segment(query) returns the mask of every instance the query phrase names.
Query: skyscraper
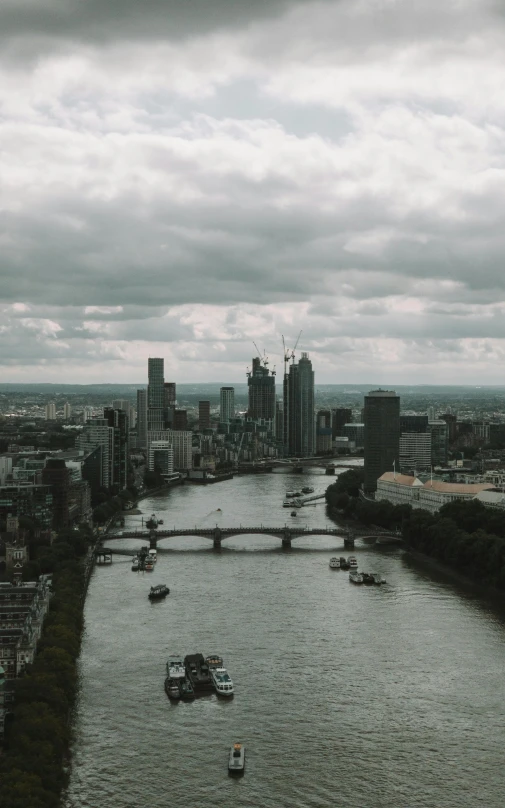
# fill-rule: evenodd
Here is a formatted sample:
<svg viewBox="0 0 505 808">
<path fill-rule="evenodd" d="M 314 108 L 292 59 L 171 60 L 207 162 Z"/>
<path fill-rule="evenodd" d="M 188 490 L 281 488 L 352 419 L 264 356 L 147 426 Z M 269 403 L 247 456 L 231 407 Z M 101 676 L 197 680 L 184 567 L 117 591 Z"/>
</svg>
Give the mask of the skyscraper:
<svg viewBox="0 0 505 808">
<path fill-rule="evenodd" d="M 48 402 L 45 407 L 45 420 L 55 420 L 56 418 L 56 406 L 55 402 Z"/>
<path fill-rule="evenodd" d="M 275 376 L 273 372 L 270 372 L 265 362 L 262 364 L 261 357 L 255 357 L 252 361 L 252 370 L 248 374 L 248 415 L 255 420 L 263 419 L 272 421 L 275 428 L 276 401 L 275 394 Z"/>
<path fill-rule="evenodd" d="M 289 455 L 304 457 L 313 455 L 315 447 L 314 387 L 314 373 L 311 362 L 307 353 L 302 352 L 300 362 L 289 365 L 289 373 L 284 376 L 284 440 L 285 452 Z"/>
<path fill-rule="evenodd" d="M 364 487 L 366 492 L 375 492 L 378 478 L 386 471 L 399 470 L 400 406 L 400 398 L 394 391 L 376 390 L 369 393 L 364 399 Z"/>
<path fill-rule="evenodd" d="M 112 431 L 110 446 L 111 451 L 109 460 L 110 466 L 110 484 L 116 486 L 119 490 L 123 490 L 127 485 L 128 453 L 129 421 L 127 413 L 122 409 L 104 408 L 104 418 L 107 422 L 109 427 Z"/>
<path fill-rule="evenodd" d="M 225 423 L 230 421 L 230 419 L 234 417 L 235 410 L 234 395 L 235 391 L 233 387 L 220 387 L 220 422 Z"/>
<path fill-rule="evenodd" d="M 164 358 L 148 358 L 148 387 L 147 402 L 148 406 L 147 417 L 148 431 L 157 431 L 164 429 L 165 419 L 165 399 L 164 376 Z"/>
<path fill-rule="evenodd" d="M 147 447 L 147 389 L 141 389 L 137 391 L 137 440 L 136 444 L 137 448 L 146 449 Z"/>
<path fill-rule="evenodd" d="M 210 401 L 206 400 L 203 400 L 198 402 L 199 416 L 199 431 L 201 432 L 205 429 L 210 429 Z"/>
<path fill-rule="evenodd" d="M 342 428 L 343 430 L 344 425 L 352 422 L 352 409 L 348 408 L 339 408 L 332 410 L 332 438 L 343 435 Z"/>
</svg>

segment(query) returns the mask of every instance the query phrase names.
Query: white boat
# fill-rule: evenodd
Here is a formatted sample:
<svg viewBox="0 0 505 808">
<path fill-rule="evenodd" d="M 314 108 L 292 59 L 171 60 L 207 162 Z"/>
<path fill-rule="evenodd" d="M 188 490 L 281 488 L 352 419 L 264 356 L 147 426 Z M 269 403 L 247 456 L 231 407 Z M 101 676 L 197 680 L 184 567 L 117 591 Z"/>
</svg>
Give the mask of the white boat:
<svg viewBox="0 0 505 808">
<path fill-rule="evenodd" d="M 184 663 L 183 658 L 177 655 L 173 655 L 168 658 L 166 665 L 167 677 L 171 679 L 184 679 L 186 676 L 186 672 Z"/>
<path fill-rule="evenodd" d="M 217 694 L 228 697 L 233 695 L 234 691 L 233 683 L 225 668 L 223 666 L 219 667 L 214 667 L 210 669 L 210 674 Z"/>
<path fill-rule="evenodd" d="M 293 507 L 293 503 L 288 500 L 285 500 L 283 503 L 283 507 L 288 508 L 289 508 Z"/>
<path fill-rule="evenodd" d="M 360 574 L 356 572 L 350 572 L 349 575 L 349 581 L 355 584 L 362 584 L 363 582 L 363 576 Z"/>
<path fill-rule="evenodd" d="M 152 548 L 148 550 L 148 558 L 154 563 L 156 563 L 157 559 L 157 553 L 156 549 Z"/>
<path fill-rule="evenodd" d="M 340 560 L 335 557 L 331 557 L 329 563 L 330 568 L 335 569 L 340 569 Z"/>
<path fill-rule="evenodd" d="M 139 569 L 140 563 L 138 557 L 134 557 L 132 560 L 132 568 L 131 566 L 132 571 L 138 571 Z"/>
<path fill-rule="evenodd" d="M 347 560 L 348 563 L 351 570 L 357 570 L 358 568 L 358 564 L 357 560 L 355 556 L 349 556 Z"/>
<path fill-rule="evenodd" d="M 242 744 L 238 743 L 234 743 L 230 749 L 229 760 L 228 768 L 230 772 L 243 772 L 245 768 L 245 748 Z"/>
<path fill-rule="evenodd" d="M 314 488 L 310 486 L 306 486 L 302 488 L 302 493 L 307 494 L 315 493 L 314 492 Z"/>
</svg>

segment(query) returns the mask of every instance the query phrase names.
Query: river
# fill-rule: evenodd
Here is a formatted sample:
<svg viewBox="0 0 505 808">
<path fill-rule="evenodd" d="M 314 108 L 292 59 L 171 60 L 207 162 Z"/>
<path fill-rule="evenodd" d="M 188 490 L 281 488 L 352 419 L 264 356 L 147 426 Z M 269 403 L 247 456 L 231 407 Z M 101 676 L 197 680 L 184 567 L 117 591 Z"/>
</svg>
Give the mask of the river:
<svg viewBox="0 0 505 808">
<path fill-rule="evenodd" d="M 282 550 L 279 539 L 256 535 L 226 539 L 218 552 L 207 539 L 185 538 L 161 540 L 154 573 L 134 574 L 127 559 L 116 555 L 111 566 L 94 569 L 86 602 L 70 786 L 63 802 L 66 808 L 277 808 L 281 807 L 422 808 L 501 808 L 504 803 L 504 705 L 505 620 L 499 610 L 460 583 L 417 562 L 404 549 L 357 542 L 355 553 L 361 569 L 382 573 L 388 583 L 380 587 L 353 586 L 346 572 L 328 569 L 329 556 L 344 554 L 342 541 L 326 536 L 294 540 L 291 550 Z M 140 503 L 144 518 L 155 512 L 167 527 L 289 523 L 320 527 L 331 524 L 324 503 L 302 509 L 294 519 L 281 504 L 289 487 L 311 484 L 320 493 L 332 481 L 316 468 L 302 476 L 286 473 L 239 477 L 213 486 L 185 485 Z M 162 688 L 168 654 L 220 653 L 234 682 L 236 695 L 230 701 L 206 694 L 189 703 L 170 703 Z M 246 744 L 246 774 L 238 780 L 227 775 L 228 749 L 234 740 Z M 153 583 L 166 583 L 172 591 L 165 601 L 150 603 L 146 594 Z M 116 540 L 113 547 L 136 548 L 138 541 Z M 128 516 L 125 527 L 140 526 L 141 516 Z"/>
</svg>

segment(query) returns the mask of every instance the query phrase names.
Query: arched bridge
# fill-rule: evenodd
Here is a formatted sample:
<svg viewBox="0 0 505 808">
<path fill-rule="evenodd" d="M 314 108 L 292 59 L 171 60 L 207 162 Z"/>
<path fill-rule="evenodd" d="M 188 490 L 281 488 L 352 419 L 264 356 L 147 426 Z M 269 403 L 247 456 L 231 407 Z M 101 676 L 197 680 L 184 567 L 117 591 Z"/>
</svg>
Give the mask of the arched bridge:
<svg viewBox="0 0 505 808">
<path fill-rule="evenodd" d="M 160 540 L 164 538 L 189 537 L 202 537 L 213 541 L 214 547 L 219 548 L 223 540 L 232 537 L 242 535 L 268 535 L 281 539 L 283 547 L 290 547 L 292 540 L 300 537 L 325 535 L 342 537 L 346 548 L 354 548 L 354 536 L 344 535 L 341 528 L 296 528 L 289 526 L 276 527 L 258 526 L 219 527 L 213 528 L 191 528 L 154 530 L 148 531 L 123 531 L 117 534 L 107 534 L 107 543 L 114 539 L 137 538 L 149 541 L 151 548 L 155 548 Z"/>
</svg>

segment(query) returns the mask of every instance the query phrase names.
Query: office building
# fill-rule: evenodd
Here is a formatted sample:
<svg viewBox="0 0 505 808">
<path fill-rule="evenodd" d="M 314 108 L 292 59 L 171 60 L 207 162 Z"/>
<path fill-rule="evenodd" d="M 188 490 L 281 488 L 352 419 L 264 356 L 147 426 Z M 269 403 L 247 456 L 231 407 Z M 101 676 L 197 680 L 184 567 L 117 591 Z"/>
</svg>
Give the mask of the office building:
<svg viewBox="0 0 505 808">
<path fill-rule="evenodd" d="M 352 409 L 348 408 L 337 408 L 332 411 L 332 438 L 343 435 L 342 430 L 345 424 L 352 422 Z"/>
<path fill-rule="evenodd" d="M 64 459 L 48 458 L 45 466 L 42 470 L 42 481 L 43 485 L 49 486 L 52 494 L 53 510 L 53 515 L 52 526 L 54 530 L 66 529 L 69 525 L 69 505 L 70 483 L 70 472 L 67 468 Z"/>
<path fill-rule="evenodd" d="M 173 412 L 173 427 L 174 431 L 188 431 L 188 425 L 187 410 L 183 409 L 178 409 L 176 408 Z"/>
<path fill-rule="evenodd" d="M 321 410 L 317 412 L 316 421 L 316 453 L 329 453 L 332 449 L 332 439 L 331 416 L 331 410 Z"/>
<path fill-rule="evenodd" d="M 302 457 L 313 456 L 315 448 L 314 388 L 314 373 L 311 362 L 307 353 L 303 352 L 298 363 L 293 362 L 289 367 L 289 372 L 284 375 L 284 447 L 287 455 Z"/>
<path fill-rule="evenodd" d="M 88 420 L 80 435 L 76 438 L 76 447 L 87 454 L 92 453 L 99 446 L 101 450 L 100 457 L 101 468 L 100 473 L 101 479 L 100 486 L 106 488 L 110 488 L 113 484 L 111 464 L 111 458 L 113 454 L 113 432 L 107 419 L 99 418 L 94 418 Z"/>
<path fill-rule="evenodd" d="M 156 431 L 163 430 L 165 425 L 165 398 L 164 375 L 164 358 L 148 358 L 148 367 L 147 416 L 148 431 Z"/>
<path fill-rule="evenodd" d="M 400 414 L 400 433 L 426 433 L 428 424 L 428 415 L 410 415 Z"/>
<path fill-rule="evenodd" d="M 56 406 L 55 402 L 48 402 L 45 407 L 45 420 L 55 420 L 56 418 Z"/>
<path fill-rule="evenodd" d="M 433 466 L 445 466 L 447 462 L 448 446 L 448 424 L 443 420 L 437 420 L 433 421 L 429 421 L 427 428 L 428 432 L 431 436 L 431 461 Z"/>
<path fill-rule="evenodd" d="M 166 440 L 159 440 L 155 441 L 151 441 L 149 446 L 148 467 L 149 471 L 156 471 L 165 476 L 171 476 L 174 472 L 174 450 L 172 441 Z"/>
<path fill-rule="evenodd" d="M 432 462 L 432 438 L 430 432 L 401 432 L 399 444 L 400 471 L 417 473 L 423 470 L 429 470 Z"/>
<path fill-rule="evenodd" d="M 364 399 L 364 488 L 366 492 L 371 493 L 375 492 L 377 487 L 377 481 L 382 474 L 395 468 L 399 470 L 400 407 L 400 398 L 394 391 L 376 390 L 370 392 Z"/>
<path fill-rule="evenodd" d="M 209 429 L 211 425 L 210 416 L 210 401 L 205 400 L 198 402 L 199 426 L 199 431 L 202 432 L 206 429 Z"/>
<path fill-rule="evenodd" d="M 109 476 L 111 481 L 110 484 L 119 490 L 122 490 L 127 487 L 127 481 L 129 438 L 129 421 L 127 413 L 122 409 L 104 408 L 104 419 L 107 420 L 109 428 L 112 430 L 112 439 L 110 443 L 111 450 L 109 457 L 110 472 Z"/>
<path fill-rule="evenodd" d="M 143 449 L 147 449 L 147 390 L 143 389 L 139 389 L 137 392 L 137 421 L 136 425 L 137 433 L 136 448 Z"/>
<path fill-rule="evenodd" d="M 365 430 L 364 423 L 353 423 L 346 423 L 340 430 L 338 437 L 347 437 L 352 445 L 352 450 L 362 450 L 364 447 L 364 434 Z"/>
<path fill-rule="evenodd" d="M 166 408 L 176 406 L 176 382 L 164 382 L 165 396 L 165 404 Z"/>
<path fill-rule="evenodd" d="M 150 447 L 153 442 L 164 441 L 173 447 L 173 465 L 175 471 L 186 471 L 191 469 L 193 465 L 192 441 L 193 433 L 188 431 L 163 430 L 155 432 L 148 433 L 148 456 L 149 458 Z"/>
<path fill-rule="evenodd" d="M 271 421 L 275 424 L 276 405 L 275 386 L 275 374 L 269 370 L 266 361 L 262 361 L 260 357 L 254 357 L 252 361 L 252 370 L 248 372 L 248 416 L 254 420 L 263 419 L 267 421 Z"/>
<path fill-rule="evenodd" d="M 0 486 L 5 484 L 8 476 L 12 474 L 13 467 L 12 458 L 5 455 L 0 456 Z"/>
<path fill-rule="evenodd" d="M 234 399 L 235 391 L 233 387 L 220 387 L 220 423 L 227 423 L 234 417 L 235 411 L 235 401 Z"/>
</svg>

